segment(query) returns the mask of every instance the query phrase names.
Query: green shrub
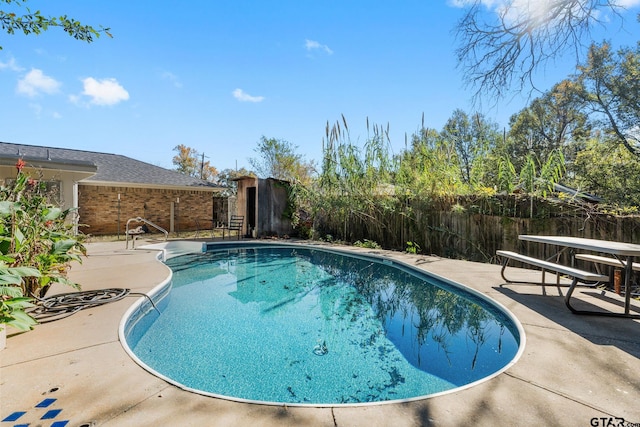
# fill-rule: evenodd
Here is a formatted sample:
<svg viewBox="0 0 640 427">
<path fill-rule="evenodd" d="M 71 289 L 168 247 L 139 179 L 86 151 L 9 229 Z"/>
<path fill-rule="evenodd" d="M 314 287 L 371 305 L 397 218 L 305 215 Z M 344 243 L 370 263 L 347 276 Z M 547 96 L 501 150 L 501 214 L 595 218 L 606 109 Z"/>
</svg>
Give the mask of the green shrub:
<svg viewBox="0 0 640 427">
<path fill-rule="evenodd" d="M 35 322 L 23 310 L 31 306 L 31 298 L 42 297 L 54 282 L 79 287 L 68 279 L 67 275 L 72 261 L 82 262 L 80 256 L 87 253 L 78 236 L 73 236 L 73 224 L 65 221 L 71 210 L 62 210 L 48 202 L 45 187 L 21 171 L 26 164 L 20 158 L 16 164 L 17 172 L 16 179 L 7 186 L 0 186 L 0 324 L 9 324 L 23 330 L 29 329 Z"/>
<path fill-rule="evenodd" d="M 416 254 L 420 253 L 421 249 L 419 245 L 418 244 L 414 242 L 409 241 L 407 242 L 406 243 L 406 247 L 405 252 L 412 254 Z"/>
<path fill-rule="evenodd" d="M 357 240 L 359 241 L 354 242 L 354 246 L 365 248 L 376 249 L 381 249 L 381 247 L 377 242 L 366 239 L 362 240 L 364 241 Z"/>
</svg>

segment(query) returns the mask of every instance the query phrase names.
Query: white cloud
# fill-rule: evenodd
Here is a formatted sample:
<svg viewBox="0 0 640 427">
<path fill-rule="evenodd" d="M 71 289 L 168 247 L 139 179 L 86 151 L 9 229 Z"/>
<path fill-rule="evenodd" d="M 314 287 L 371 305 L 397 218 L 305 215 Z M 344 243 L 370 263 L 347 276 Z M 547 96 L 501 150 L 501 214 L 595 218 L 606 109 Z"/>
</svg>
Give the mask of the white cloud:
<svg viewBox="0 0 640 427">
<path fill-rule="evenodd" d="M 0 62 L 0 70 L 7 69 L 13 71 L 19 72 L 25 70 L 19 66 L 15 60 L 16 59 L 12 57 L 6 62 Z"/>
<path fill-rule="evenodd" d="M 616 0 L 615 3 L 619 6 L 627 8 L 631 8 L 640 5 L 640 0 Z"/>
<path fill-rule="evenodd" d="M 164 80 L 168 80 L 170 82 L 177 88 L 181 88 L 183 87 L 182 83 L 178 77 L 174 74 L 168 71 L 166 71 L 161 74 L 161 78 Z"/>
<path fill-rule="evenodd" d="M 333 52 L 327 45 L 320 44 L 319 42 L 312 40 L 306 39 L 305 42 L 305 47 L 307 51 L 319 50 L 323 50 L 325 52 L 330 55 L 334 53 Z"/>
<path fill-rule="evenodd" d="M 490 10 L 495 11 L 509 19 L 515 20 L 520 15 L 528 15 L 537 18 L 542 19 L 551 7 L 558 0 L 481 0 L 480 3 Z M 463 8 L 477 3 L 477 0 L 447 0 L 447 4 L 452 7 Z M 617 6 L 627 8 L 632 8 L 640 5 L 640 0 L 614 0 L 611 2 Z M 576 3 L 574 13 L 579 14 L 584 14 L 589 8 L 589 6 L 582 7 L 582 5 Z M 590 12 L 592 13 L 597 12 L 597 10 Z"/>
<path fill-rule="evenodd" d="M 530 21 L 534 23 L 541 23 L 545 26 L 553 27 L 557 23 L 558 19 L 549 20 L 552 9 L 558 7 L 559 0 L 480 0 L 480 4 L 484 5 L 489 11 L 494 12 L 498 15 L 500 20 L 505 22 L 509 25 Z M 589 5 L 585 5 L 586 0 L 579 0 L 574 3 L 571 12 L 573 19 L 578 19 L 586 17 L 587 12 L 597 19 L 602 19 L 601 14 L 605 8 L 604 6 L 596 8 Z M 477 4 L 477 0 L 447 0 L 447 4 L 452 7 L 463 8 Z M 627 7 L 640 4 L 640 0 L 612 0 L 616 5 Z"/>
<path fill-rule="evenodd" d="M 542 14 L 548 10 L 552 3 L 558 0 L 481 0 L 480 3 L 490 10 L 495 11 L 502 15 L 506 13 L 509 16 L 514 16 L 525 13 L 528 14 Z M 448 0 L 448 5 L 455 7 L 462 8 L 476 4 L 478 0 Z"/>
<path fill-rule="evenodd" d="M 501 5 L 497 7 L 499 14 L 505 18 L 509 22 L 520 22 L 524 19 L 532 19 L 534 22 L 548 20 L 550 8 L 555 1 L 556 0 L 512 0 L 510 5 Z M 575 11 L 579 13 L 581 11 Z"/>
<path fill-rule="evenodd" d="M 256 103 L 261 102 L 265 99 L 263 96 L 253 96 L 248 94 L 241 89 L 237 88 L 239 89 L 235 89 L 232 93 L 234 97 L 238 100 L 242 102 L 252 102 Z"/>
<path fill-rule="evenodd" d="M 475 4 L 478 0 L 447 0 L 447 5 L 459 8 L 463 8 Z M 503 4 L 508 0 L 482 0 L 481 3 L 488 8 L 491 9 L 498 4 Z"/>
<path fill-rule="evenodd" d="M 114 105 L 129 99 L 129 93 L 113 78 L 109 78 L 98 80 L 90 77 L 82 80 L 83 81 L 84 89 L 82 95 L 89 96 L 91 104 L 100 105 Z M 69 97 L 73 101 L 77 101 L 79 97 L 73 96 Z"/>
<path fill-rule="evenodd" d="M 51 77 L 47 76 L 39 69 L 31 69 L 23 78 L 18 81 L 17 92 L 30 97 L 34 97 L 42 93 L 51 94 L 58 92 L 61 85 L 62 84 Z"/>
</svg>

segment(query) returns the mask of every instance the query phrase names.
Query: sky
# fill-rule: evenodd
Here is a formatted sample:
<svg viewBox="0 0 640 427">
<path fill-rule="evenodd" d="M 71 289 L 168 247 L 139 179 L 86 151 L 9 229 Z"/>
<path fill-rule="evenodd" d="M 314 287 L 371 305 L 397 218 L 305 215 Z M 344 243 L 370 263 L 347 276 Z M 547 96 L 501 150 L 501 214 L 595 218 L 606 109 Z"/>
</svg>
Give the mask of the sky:
<svg viewBox="0 0 640 427">
<path fill-rule="evenodd" d="M 306 160 L 320 163 L 325 127 L 346 118 L 352 143 L 363 144 L 367 138 L 366 122 L 389 128 L 391 151 L 398 154 L 405 146 L 405 140 L 420 128 L 424 114 L 424 126 L 440 130 L 457 108 L 470 114 L 478 110 L 501 127 L 530 100 L 530 92 L 516 93 L 483 109 L 472 103 L 472 89 L 466 87 L 456 61 L 455 25 L 463 15 L 464 0 L 411 0 L 392 2 L 352 0 L 209 1 L 29 0 L 26 5 L 49 16 L 67 15 L 87 25 L 109 27 L 113 38 L 103 35 L 92 43 L 75 40 L 54 27 L 38 35 L 0 34 L 0 141 L 14 143 L 87 150 L 123 155 L 173 170 L 174 148 L 181 144 L 193 148 L 218 169 L 252 168 L 248 159 L 260 157 L 255 149 L 262 136 L 289 141 Z M 640 25 L 636 21 L 640 0 L 619 0 L 630 9 L 622 14 L 626 22 L 595 31 L 594 40 L 605 39 L 630 46 L 638 40 Z M 537 87 L 546 90 L 575 70 L 573 62 L 561 60 L 536 75 Z M 500 7 L 501 0 L 483 0 L 490 11 Z M 551 0 L 538 0 L 540 6 Z M 9 11 L 3 2 L 0 9 Z"/>
</svg>

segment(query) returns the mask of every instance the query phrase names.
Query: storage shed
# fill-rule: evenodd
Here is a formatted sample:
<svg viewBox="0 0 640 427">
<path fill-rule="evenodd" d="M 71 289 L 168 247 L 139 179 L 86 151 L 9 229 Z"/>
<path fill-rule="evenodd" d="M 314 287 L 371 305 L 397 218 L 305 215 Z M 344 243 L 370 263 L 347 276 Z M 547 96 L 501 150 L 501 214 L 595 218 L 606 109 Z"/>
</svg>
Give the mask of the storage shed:
<svg viewBox="0 0 640 427">
<path fill-rule="evenodd" d="M 237 201 L 236 214 L 244 217 L 244 236 L 258 238 L 275 236 L 280 237 L 292 234 L 293 228 L 290 214 L 289 195 L 290 182 L 269 178 L 263 179 L 249 176 L 245 176 L 234 179 L 237 183 Z"/>
</svg>

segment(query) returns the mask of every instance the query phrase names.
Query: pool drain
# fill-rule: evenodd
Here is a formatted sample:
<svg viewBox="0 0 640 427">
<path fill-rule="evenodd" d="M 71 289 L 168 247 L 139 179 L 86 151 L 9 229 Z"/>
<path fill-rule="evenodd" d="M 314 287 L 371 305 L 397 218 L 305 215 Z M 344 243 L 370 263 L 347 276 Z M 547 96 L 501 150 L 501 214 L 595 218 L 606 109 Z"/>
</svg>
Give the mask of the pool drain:
<svg viewBox="0 0 640 427">
<path fill-rule="evenodd" d="M 321 342 L 323 343 L 318 344 L 314 347 L 313 352 L 315 355 L 322 356 L 327 354 L 328 353 L 328 349 L 326 343 L 326 341 Z"/>
</svg>

